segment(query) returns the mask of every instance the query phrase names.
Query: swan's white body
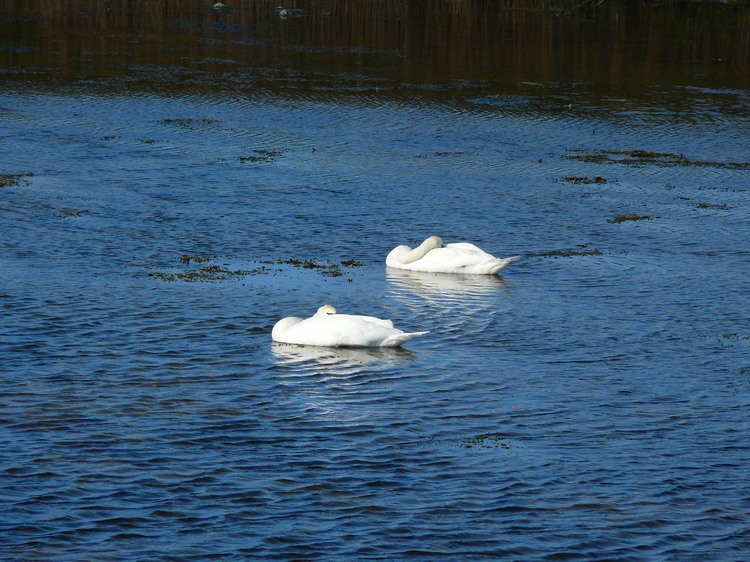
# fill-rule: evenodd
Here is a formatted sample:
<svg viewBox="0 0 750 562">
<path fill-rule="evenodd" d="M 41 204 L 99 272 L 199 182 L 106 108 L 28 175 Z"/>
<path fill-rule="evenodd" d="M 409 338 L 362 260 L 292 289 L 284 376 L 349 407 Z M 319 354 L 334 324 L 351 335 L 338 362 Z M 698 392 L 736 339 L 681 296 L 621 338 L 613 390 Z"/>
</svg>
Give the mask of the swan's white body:
<svg viewBox="0 0 750 562">
<path fill-rule="evenodd" d="M 428 332 L 417 332 L 407 333 L 393 327 L 392 321 L 369 316 L 338 314 L 332 305 L 323 305 L 312 317 L 305 319 L 294 317 L 283 318 L 276 323 L 272 331 L 272 339 L 277 342 L 293 344 L 332 347 L 397 347 L 417 336 L 425 334 Z"/>
<path fill-rule="evenodd" d="M 470 243 L 451 243 L 444 246 L 441 238 L 437 236 L 430 236 L 421 245 L 413 249 L 404 245 L 398 246 L 389 253 L 386 259 L 386 265 L 393 268 L 415 271 L 439 273 L 485 274 L 490 275 L 499 272 L 519 257 L 497 258 Z"/>
</svg>

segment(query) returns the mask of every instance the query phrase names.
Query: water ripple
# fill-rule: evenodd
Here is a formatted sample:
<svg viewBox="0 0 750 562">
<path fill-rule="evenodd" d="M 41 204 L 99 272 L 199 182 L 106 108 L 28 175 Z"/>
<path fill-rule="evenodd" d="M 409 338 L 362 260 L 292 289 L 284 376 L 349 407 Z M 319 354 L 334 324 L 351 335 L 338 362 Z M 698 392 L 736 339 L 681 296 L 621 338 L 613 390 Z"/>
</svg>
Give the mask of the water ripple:
<svg viewBox="0 0 750 562">
<path fill-rule="evenodd" d="M 495 103 L 393 99 L 372 91 L 357 97 L 322 94 L 98 95 L 36 92 L 24 97 L 0 95 L 3 123 L 14 131 L 14 143 L 5 143 L 8 173 L 33 172 L 27 185 L 0 187 L 0 259 L 2 498 L 0 553 L 10 559 L 120 559 L 124 560 L 494 558 L 540 559 L 739 558 L 745 543 L 749 496 L 742 489 L 750 456 L 746 443 L 748 346 L 746 190 L 743 169 L 588 163 L 563 157 L 577 150 L 647 147 L 667 154 L 678 149 L 667 139 L 676 134 L 695 159 L 704 140 L 710 158 L 725 149 L 725 161 L 748 161 L 745 145 L 713 139 L 719 129 L 736 141 L 746 124 L 733 113 L 674 129 L 674 117 L 636 115 L 640 128 L 612 112 L 552 107 L 562 100 L 517 99 Z M 392 318 L 397 326 L 431 332 L 398 350 L 317 349 L 271 343 L 271 327 L 281 316 L 310 314 L 327 301 L 344 311 Z M 450 276 L 385 270 L 385 255 L 396 245 L 437 231 L 445 238 L 470 240 L 496 253 L 523 255 L 500 276 Z M 196 257 L 227 270 L 247 272 L 231 279 L 167 277 L 199 267 Z M 337 264 L 338 271 L 293 266 L 293 260 Z M 606 181 L 570 183 L 566 176 Z M 642 220 L 612 221 L 634 213 Z"/>
</svg>

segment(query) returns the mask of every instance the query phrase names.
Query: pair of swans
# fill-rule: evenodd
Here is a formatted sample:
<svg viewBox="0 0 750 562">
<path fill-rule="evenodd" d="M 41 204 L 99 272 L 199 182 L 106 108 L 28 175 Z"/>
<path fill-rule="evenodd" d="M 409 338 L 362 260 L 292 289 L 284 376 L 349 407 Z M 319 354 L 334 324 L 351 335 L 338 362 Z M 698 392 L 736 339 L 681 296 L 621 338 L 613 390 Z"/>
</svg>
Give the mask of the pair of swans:
<svg viewBox="0 0 750 562">
<path fill-rule="evenodd" d="M 392 321 L 369 316 L 341 314 L 330 304 L 322 306 L 311 318 L 287 317 L 278 321 L 272 329 L 272 339 L 279 343 L 332 347 L 397 347 L 417 336 L 424 335 L 428 331 L 406 332 L 394 327 Z M 414 249 L 404 245 L 394 248 L 386 257 L 386 265 L 392 268 L 423 272 L 442 273 L 478 274 L 495 275 L 519 257 L 497 258 L 470 243 L 455 243 L 444 245 L 440 236 L 431 236 Z"/>
</svg>

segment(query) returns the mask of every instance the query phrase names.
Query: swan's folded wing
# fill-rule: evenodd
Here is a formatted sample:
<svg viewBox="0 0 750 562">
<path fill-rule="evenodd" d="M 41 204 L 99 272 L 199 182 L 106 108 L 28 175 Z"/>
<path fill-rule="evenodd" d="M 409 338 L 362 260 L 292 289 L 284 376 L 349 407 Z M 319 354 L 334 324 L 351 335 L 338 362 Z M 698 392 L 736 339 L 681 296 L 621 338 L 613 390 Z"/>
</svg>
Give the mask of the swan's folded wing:
<svg viewBox="0 0 750 562">
<path fill-rule="evenodd" d="M 487 262 L 495 258 L 471 244 L 465 243 L 459 243 L 455 244 L 450 244 L 442 248 L 436 249 L 430 252 L 421 260 L 425 266 L 435 271 L 459 271 L 463 268 Z"/>
<path fill-rule="evenodd" d="M 348 317 L 356 319 L 360 319 L 363 321 L 371 322 L 378 325 L 382 326 L 386 328 L 394 328 L 393 322 L 388 319 L 381 319 L 376 317 L 361 315 L 350 315 L 340 314 L 339 317 Z"/>
</svg>

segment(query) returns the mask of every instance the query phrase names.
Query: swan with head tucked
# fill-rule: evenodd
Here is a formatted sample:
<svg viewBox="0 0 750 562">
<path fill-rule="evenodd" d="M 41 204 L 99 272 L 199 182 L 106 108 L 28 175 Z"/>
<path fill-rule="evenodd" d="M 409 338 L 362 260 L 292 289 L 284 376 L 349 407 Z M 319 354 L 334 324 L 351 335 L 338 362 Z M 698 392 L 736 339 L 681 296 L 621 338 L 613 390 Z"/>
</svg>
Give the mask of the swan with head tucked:
<svg viewBox="0 0 750 562">
<path fill-rule="evenodd" d="M 451 243 L 444 246 L 442 240 L 439 236 L 431 236 L 414 249 L 404 245 L 397 246 L 388 255 L 386 259 L 386 265 L 393 268 L 415 271 L 436 273 L 495 274 L 520 257 L 497 258 L 470 243 Z"/>
<path fill-rule="evenodd" d="M 426 334 L 426 331 L 408 333 L 394 327 L 392 321 L 369 316 L 342 314 L 338 314 L 334 306 L 327 304 L 319 308 L 317 312 L 310 318 L 287 317 L 280 320 L 273 326 L 272 339 L 277 342 L 293 344 L 332 347 L 397 347 L 417 336 Z"/>
</svg>

